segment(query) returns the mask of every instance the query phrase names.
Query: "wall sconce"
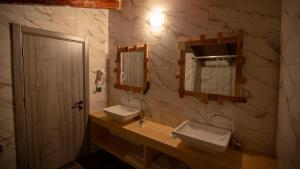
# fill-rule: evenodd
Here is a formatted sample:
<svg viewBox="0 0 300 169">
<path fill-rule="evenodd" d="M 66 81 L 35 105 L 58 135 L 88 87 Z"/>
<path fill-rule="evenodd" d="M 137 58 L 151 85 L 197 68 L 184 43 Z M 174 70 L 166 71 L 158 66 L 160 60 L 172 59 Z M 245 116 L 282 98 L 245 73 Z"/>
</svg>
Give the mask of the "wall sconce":
<svg viewBox="0 0 300 169">
<path fill-rule="evenodd" d="M 151 28 L 153 32 L 157 32 L 161 31 L 162 28 L 165 22 L 165 14 L 161 11 L 163 10 L 156 8 L 158 9 L 155 9 L 150 13 L 149 20 L 151 27 Z"/>
</svg>

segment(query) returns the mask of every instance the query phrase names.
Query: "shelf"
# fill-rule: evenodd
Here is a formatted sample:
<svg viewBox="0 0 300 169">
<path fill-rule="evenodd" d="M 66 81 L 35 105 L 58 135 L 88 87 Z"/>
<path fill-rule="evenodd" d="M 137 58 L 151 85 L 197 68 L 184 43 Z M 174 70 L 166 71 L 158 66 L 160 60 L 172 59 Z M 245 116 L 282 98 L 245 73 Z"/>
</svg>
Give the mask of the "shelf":
<svg viewBox="0 0 300 169">
<path fill-rule="evenodd" d="M 136 165 L 136 167 L 141 168 L 141 169 L 145 167 L 145 161 L 144 150 L 144 146 L 142 145 L 138 145 L 140 146 L 135 146 L 131 151 L 126 154 L 124 158 L 128 161 Z"/>
<path fill-rule="evenodd" d="M 118 137 L 113 135 L 108 132 L 103 132 L 104 130 L 102 129 L 101 128 L 102 132 L 99 132 L 98 132 L 100 128 L 101 127 L 94 126 L 92 127 L 91 128 L 91 142 L 97 146 L 98 147 L 103 149 L 120 159 L 132 166 L 138 169 L 142 169 L 139 164 L 137 164 L 133 161 L 126 159 L 125 156 L 127 154 L 131 151 L 136 147 L 136 145 Z"/>
<path fill-rule="evenodd" d="M 192 59 L 208 59 L 223 58 L 235 58 L 238 56 L 236 55 L 223 55 L 221 56 L 200 56 L 192 57 Z"/>
</svg>

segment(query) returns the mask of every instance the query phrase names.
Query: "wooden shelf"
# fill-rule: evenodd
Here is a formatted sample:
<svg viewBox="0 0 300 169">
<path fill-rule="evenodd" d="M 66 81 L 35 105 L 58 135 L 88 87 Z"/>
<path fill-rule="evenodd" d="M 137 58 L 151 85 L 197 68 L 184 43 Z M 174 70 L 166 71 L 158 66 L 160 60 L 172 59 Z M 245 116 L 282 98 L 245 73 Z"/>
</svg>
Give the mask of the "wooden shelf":
<svg viewBox="0 0 300 169">
<path fill-rule="evenodd" d="M 98 126 L 93 125 L 90 129 L 91 129 L 91 142 L 97 146 L 103 149 L 112 154 L 118 158 L 124 161 L 134 167 L 138 169 L 140 169 L 142 168 L 138 165 L 140 164 L 136 164 L 132 161 L 126 159 L 125 156 L 126 154 L 136 147 L 136 145 L 118 137 L 111 134 L 109 132 L 102 129 Z M 101 131 L 99 132 L 96 131 Z"/>
<path fill-rule="evenodd" d="M 137 120 L 127 124 L 121 124 L 110 119 L 102 112 L 99 112 L 90 114 L 90 123 L 93 125 L 100 126 L 116 134 L 120 137 L 133 140 L 145 146 L 145 153 L 150 153 L 145 156 L 145 167 L 149 164 L 157 152 L 162 152 L 168 155 L 184 162 L 190 166 L 200 168 L 227 169 L 276 169 L 276 162 L 273 158 L 259 154 L 250 154 L 228 148 L 225 152 L 219 153 L 209 153 L 184 144 L 180 139 L 173 139 L 170 135 L 173 130 L 173 128 L 149 121 L 144 122 L 146 127 L 139 127 Z M 117 141 L 112 144 L 112 140 L 107 143 L 101 143 L 113 145 L 113 149 L 118 144 L 123 145 Z M 118 146 L 121 150 L 106 150 L 109 151 L 128 151 L 129 147 L 124 150 L 125 148 Z M 109 145 L 103 145 L 108 149 L 110 148 Z M 92 140 L 104 138 L 92 138 Z M 93 132 L 100 132 L 98 129 Z"/>
<path fill-rule="evenodd" d="M 140 146 L 135 146 L 130 152 L 125 155 L 125 159 L 130 162 L 134 164 L 135 164 L 136 169 L 137 168 L 144 169 L 145 167 L 145 156 L 144 154 L 145 150 L 145 146 L 143 145 L 138 145 Z"/>
</svg>

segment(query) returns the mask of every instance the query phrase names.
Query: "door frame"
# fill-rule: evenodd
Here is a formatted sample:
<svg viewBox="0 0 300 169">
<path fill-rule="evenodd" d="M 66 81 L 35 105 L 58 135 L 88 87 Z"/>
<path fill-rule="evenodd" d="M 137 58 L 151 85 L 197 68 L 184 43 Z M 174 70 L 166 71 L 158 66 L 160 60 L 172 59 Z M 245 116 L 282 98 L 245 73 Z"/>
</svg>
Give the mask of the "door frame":
<svg viewBox="0 0 300 169">
<path fill-rule="evenodd" d="M 90 109 L 89 108 L 89 63 L 88 40 L 86 37 L 82 37 L 55 32 L 34 28 L 29 27 L 18 24 L 10 23 L 11 35 L 11 41 L 12 63 L 13 103 L 14 113 L 15 138 L 17 161 L 17 169 L 27 169 L 29 163 L 28 158 L 27 141 L 25 107 L 24 76 L 23 72 L 24 68 L 23 61 L 23 52 L 22 35 L 23 33 L 33 35 L 47 37 L 56 39 L 65 40 L 82 43 L 83 45 L 83 58 L 84 92 L 85 124 L 85 139 L 82 152 L 87 153 L 88 149 L 87 132 L 88 117 Z"/>
</svg>

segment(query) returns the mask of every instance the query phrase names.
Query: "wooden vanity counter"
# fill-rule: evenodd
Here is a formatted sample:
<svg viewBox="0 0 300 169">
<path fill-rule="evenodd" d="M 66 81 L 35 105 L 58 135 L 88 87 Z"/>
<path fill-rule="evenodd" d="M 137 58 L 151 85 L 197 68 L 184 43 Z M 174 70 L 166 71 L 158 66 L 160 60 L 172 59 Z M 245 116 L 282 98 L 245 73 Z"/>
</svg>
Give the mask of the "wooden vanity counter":
<svg viewBox="0 0 300 169">
<path fill-rule="evenodd" d="M 173 139 L 170 135 L 174 128 L 148 121 L 145 122 L 145 127 L 139 127 L 138 121 L 134 121 L 126 124 L 121 124 L 110 119 L 102 112 L 98 112 L 90 114 L 90 126 L 93 126 L 90 131 L 92 143 L 102 145 L 109 151 L 122 159 L 125 152 L 130 150 L 131 146 L 123 145 L 122 141 L 115 139 L 110 136 L 107 138 L 105 134 L 99 135 L 101 129 L 106 129 L 118 136 L 126 139 L 134 141 L 158 152 L 161 152 L 178 159 L 194 167 L 206 169 L 276 169 L 276 159 L 267 156 L 256 154 L 250 154 L 228 148 L 225 152 L 219 153 L 211 153 L 200 150 L 184 144 L 179 138 Z M 124 153 L 122 155 L 122 150 L 118 151 L 117 148 L 124 149 Z M 112 144 L 112 141 L 119 145 L 105 145 L 108 144 Z M 147 163 L 151 159 L 146 159 Z M 144 167 L 135 167 L 139 169 Z M 100 128 L 96 129 L 98 125 Z M 112 148 L 116 150 L 109 150 Z M 128 161 L 124 160 L 129 163 Z"/>
</svg>

